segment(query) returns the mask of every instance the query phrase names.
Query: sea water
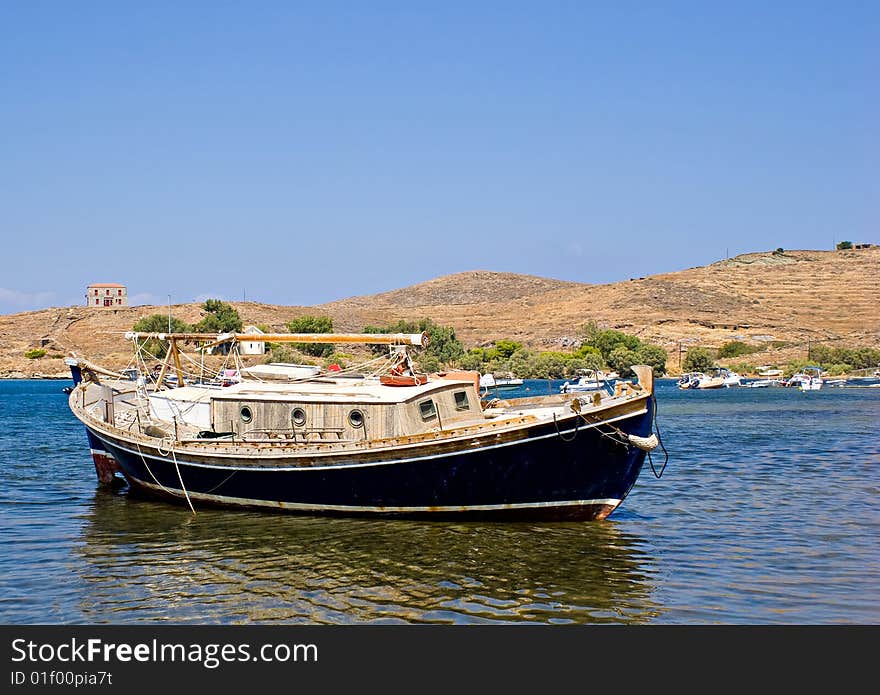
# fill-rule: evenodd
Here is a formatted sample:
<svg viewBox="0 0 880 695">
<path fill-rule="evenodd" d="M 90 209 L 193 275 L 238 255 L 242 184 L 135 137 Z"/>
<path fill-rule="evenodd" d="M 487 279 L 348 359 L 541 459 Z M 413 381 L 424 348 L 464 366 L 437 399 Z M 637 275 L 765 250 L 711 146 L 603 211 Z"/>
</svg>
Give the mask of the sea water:
<svg viewBox="0 0 880 695">
<path fill-rule="evenodd" d="M 105 489 L 97 484 L 83 428 L 69 412 L 60 381 L 0 381 L 0 623 L 236 623 L 520 623 L 817 624 L 880 623 L 880 389 L 826 389 L 809 393 L 783 388 L 680 391 L 672 380 L 657 382 L 658 426 L 670 461 L 659 480 L 648 464 L 625 503 L 605 522 L 543 523 L 416 521 L 287 515 L 185 507 L 134 495 L 127 488 Z M 499 393 L 507 398 L 558 391 L 560 381 L 527 381 L 520 390 Z M 664 458 L 659 448 L 652 458 L 658 474 Z"/>
</svg>

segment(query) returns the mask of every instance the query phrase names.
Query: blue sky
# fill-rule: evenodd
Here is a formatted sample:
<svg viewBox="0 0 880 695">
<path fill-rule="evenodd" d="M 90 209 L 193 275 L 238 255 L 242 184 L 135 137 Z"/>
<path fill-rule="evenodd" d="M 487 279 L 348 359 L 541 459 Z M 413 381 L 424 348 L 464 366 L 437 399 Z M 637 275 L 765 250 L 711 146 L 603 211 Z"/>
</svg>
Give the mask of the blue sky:
<svg viewBox="0 0 880 695">
<path fill-rule="evenodd" d="M 739 253 L 783 247 L 826 249 L 842 239 L 878 242 L 880 3 L 521 2 L 24 2 L 0 4 L 0 227 L 5 246 L 0 275 L 0 313 L 81 302 L 88 281 L 123 282 L 136 302 L 182 302 L 210 296 L 285 304 L 310 304 L 393 289 L 449 273 L 479 269 L 525 273 L 582 282 L 608 282 L 705 264 Z"/>
</svg>

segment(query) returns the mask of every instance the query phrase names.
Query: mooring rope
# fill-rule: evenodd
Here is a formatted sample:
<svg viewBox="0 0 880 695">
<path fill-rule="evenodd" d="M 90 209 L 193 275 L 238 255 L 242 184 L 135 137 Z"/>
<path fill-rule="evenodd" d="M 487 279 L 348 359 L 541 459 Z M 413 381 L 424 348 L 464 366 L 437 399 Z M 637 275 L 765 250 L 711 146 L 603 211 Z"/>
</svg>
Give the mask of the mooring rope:
<svg viewBox="0 0 880 695">
<path fill-rule="evenodd" d="M 651 451 L 648 451 L 648 458 L 652 472 L 655 476 L 659 480 L 662 476 L 668 463 L 669 455 L 662 441 L 662 437 L 657 422 L 657 413 L 658 409 L 656 395 L 652 393 L 653 409 L 653 428 L 656 433 L 659 445 L 664 453 L 665 457 L 664 461 L 659 473 L 655 469 L 651 453 Z"/>
<path fill-rule="evenodd" d="M 171 452 L 175 467 L 184 495 L 191 510 L 194 516 L 196 514 L 193 506 L 187 491 L 184 485 L 179 467 L 176 456 L 173 443 L 171 447 Z"/>
</svg>

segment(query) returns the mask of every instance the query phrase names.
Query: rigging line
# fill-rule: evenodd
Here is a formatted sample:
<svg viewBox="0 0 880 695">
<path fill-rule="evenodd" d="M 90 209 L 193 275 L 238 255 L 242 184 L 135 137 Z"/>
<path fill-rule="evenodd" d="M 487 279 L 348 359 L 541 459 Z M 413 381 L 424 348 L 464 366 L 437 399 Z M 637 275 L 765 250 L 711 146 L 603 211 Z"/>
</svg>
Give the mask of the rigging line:
<svg viewBox="0 0 880 695">
<path fill-rule="evenodd" d="M 232 478 L 238 471 L 233 471 L 232 473 L 219 483 L 215 486 L 203 492 L 203 494 L 208 494 L 212 493 L 217 490 Z"/>
</svg>

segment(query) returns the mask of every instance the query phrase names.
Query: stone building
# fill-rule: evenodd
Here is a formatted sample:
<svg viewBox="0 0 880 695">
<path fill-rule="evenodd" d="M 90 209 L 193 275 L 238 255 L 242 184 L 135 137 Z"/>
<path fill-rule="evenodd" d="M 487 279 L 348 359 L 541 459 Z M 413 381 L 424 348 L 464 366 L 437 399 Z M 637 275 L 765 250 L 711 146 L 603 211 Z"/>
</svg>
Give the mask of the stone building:
<svg viewBox="0 0 880 695">
<path fill-rule="evenodd" d="M 128 306 L 127 289 L 125 285 L 114 283 L 93 283 L 88 286 L 87 291 L 86 300 L 87 306 L 94 308 L 118 308 Z"/>
</svg>

